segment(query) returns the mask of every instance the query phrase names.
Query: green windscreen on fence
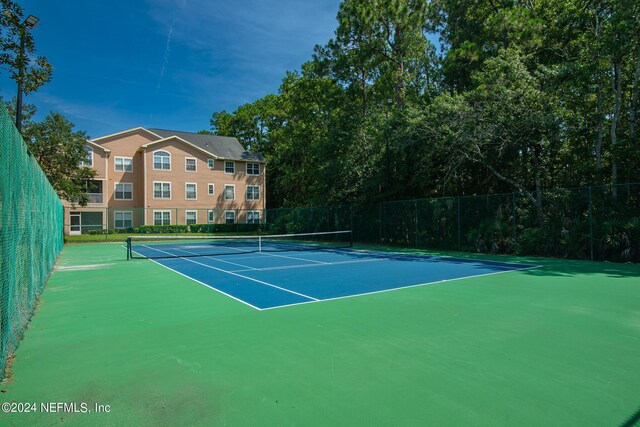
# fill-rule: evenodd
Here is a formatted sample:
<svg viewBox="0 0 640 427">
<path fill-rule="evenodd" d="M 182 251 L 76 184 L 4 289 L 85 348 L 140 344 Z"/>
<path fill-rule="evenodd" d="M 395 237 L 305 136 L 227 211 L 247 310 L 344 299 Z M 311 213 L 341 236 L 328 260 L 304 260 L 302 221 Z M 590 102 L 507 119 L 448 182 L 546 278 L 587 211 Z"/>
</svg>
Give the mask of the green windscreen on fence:
<svg viewBox="0 0 640 427">
<path fill-rule="evenodd" d="M 34 157 L 28 153 L 27 147 L 3 105 L 0 110 L 0 196 L 0 379 L 5 375 L 7 358 L 16 348 L 36 305 L 37 299 L 63 245 L 63 205 Z"/>
<path fill-rule="evenodd" d="M 360 243 L 400 247 L 492 253 L 532 255 L 620 262 L 640 262 L 640 183 L 594 186 L 569 189 L 543 190 L 537 198 L 527 194 L 514 193 L 445 197 L 373 203 L 367 206 L 363 205 L 269 209 L 264 212 L 264 228 L 281 232 L 305 232 L 337 230 L 343 228 L 352 229 L 354 241 Z"/>
</svg>

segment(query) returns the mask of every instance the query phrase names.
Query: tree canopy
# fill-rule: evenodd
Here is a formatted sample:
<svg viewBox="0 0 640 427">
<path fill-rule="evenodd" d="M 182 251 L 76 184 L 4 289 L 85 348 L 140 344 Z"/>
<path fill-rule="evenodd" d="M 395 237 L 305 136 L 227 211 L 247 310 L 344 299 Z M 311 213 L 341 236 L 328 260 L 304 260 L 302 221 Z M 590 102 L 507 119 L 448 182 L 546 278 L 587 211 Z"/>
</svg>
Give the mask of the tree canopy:
<svg viewBox="0 0 640 427">
<path fill-rule="evenodd" d="M 445 195 L 461 195 L 518 191 L 537 204 L 543 189 L 591 184 L 613 184 L 640 181 L 640 142 L 638 136 L 640 101 L 640 3 L 623 0 L 584 1 L 570 0 L 492 0 L 485 2 L 458 0 L 402 0 L 382 1 L 344 0 L 338 11 L 335 37 L 316 49 L 311 59 L 297 70 L 284 76 L 278 92 L 239 107 L 233 114 L 225 111 L 213 113 L 212 131 L 237 137 L 247 148 L 264 153 L 269 163 L 268 203 L 272 206 L 376 201 Z M 430 41 L 439 36 L 438 47 Z"/>
</svg>

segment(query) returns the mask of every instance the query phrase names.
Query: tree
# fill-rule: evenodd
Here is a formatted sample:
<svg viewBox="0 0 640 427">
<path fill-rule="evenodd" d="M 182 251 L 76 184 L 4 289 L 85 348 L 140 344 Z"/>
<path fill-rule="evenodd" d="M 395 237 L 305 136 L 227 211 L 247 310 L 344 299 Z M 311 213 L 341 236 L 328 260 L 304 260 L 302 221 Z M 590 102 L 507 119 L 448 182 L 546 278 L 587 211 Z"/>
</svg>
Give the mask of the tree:
<svg viewBox="0 0 640 427">
<path fill-rule="evenodd" d="M 75 131 L 72 123 L 59 113 L 52 112 L 41 122 L 32 123 L 23 129 L 23 136 L 30 150 L 42 168 L 50 182 L 61 198 L 77 203 L 84 207 L 88 203 L 87 184 L 96 174 L 95 170 L 88 167 L 79 166 L 86 157 L 87 138 L 85 132 Z"/>
<path fill-rule="evenodd" d="M 51 80 L 52 72 L 52 67 L 44 56 L 35 56 L 36 52 L 35 43 L 32 34 L 23 26 L 24 16 L 22 8 L 12 0 L 1 0 L 3 12 L 0 16 L 0 67 L 7 70 L 11 79 L 22 84 L 22 90 L 26 94 L 36 91 L 41 86 Z M 21 79 L 20 70 L 24 71 Z"/>
</svg>

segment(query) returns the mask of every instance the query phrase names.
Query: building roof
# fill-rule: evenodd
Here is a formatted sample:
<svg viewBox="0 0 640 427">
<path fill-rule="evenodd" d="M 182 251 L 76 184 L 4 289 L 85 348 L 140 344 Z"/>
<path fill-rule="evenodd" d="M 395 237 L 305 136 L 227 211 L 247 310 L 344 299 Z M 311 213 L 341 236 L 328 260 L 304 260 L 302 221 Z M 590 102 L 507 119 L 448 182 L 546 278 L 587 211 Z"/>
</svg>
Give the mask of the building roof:
<svg viewBox="0 0 640 427">
<path fill-rule="evenodd" d="M 265 162 L 264 156 L 260 153 L 245 151 L 239 141 L 234 137 L 227 137 L 214 135 L 202 134 L 152 128 L 148 128 L 147 130 L 164 138 L 175 136 L 194 145 L 202 150 L 210 153 L 216 157 L 229 160 Z"/>
</svg>

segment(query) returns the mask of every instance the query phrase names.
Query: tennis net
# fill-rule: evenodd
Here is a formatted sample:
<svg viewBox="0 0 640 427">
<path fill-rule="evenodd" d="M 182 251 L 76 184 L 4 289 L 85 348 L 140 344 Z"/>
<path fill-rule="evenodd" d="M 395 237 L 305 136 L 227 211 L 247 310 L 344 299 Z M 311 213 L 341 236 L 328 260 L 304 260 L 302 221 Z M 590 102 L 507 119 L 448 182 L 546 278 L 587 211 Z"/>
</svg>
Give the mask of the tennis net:
<svg viewBox="0 0 640 427">
<path fill-rule="evenodd" d="M 145 258 L 150 259 L 232 255 L 260 252 L 275 252 L 321 250 L 328 250 L 353 247 L 352 233 L 349 229 L 342 231 L 292 234 L 270 235 L 236 236 L 164 236 L 160 235 L 132 236 L 127 237 L 127 259 Z"/>
</svg>

